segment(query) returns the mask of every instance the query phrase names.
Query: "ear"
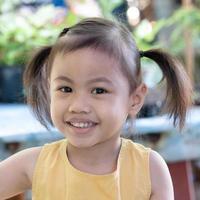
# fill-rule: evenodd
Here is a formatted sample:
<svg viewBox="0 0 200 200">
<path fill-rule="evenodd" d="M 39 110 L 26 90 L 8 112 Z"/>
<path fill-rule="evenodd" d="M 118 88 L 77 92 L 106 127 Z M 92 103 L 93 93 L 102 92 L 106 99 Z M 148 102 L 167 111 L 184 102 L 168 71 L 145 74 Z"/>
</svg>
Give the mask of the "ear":
<svg viewBox="0 0 200 200">
<path fill-rule="evenodd" d="M 142 107 L 144 103 L 145 98 L 148 90 L 147 86 L 143 83 L 137 87 L 130 96 L 129 103 L 130 101 L 129 106 L 129 116 L 132 118 L 134 118 L 140 110 Z"/>
</svg>

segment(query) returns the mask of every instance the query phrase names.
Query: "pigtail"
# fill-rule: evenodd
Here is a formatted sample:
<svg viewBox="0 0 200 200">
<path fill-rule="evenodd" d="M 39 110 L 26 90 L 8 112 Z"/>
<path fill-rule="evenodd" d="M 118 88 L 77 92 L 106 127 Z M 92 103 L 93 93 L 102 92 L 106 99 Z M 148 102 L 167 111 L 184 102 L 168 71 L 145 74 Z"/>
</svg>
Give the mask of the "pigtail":
<svg viewBox="0 0 200 200">
<path fill-rule="evenodd" d="M 153 60 L 158 64 L 161 69 L 163 73 L 163 78 L 166 79 L 167 85 L 167 89 L 165 101 L 165 105 L 169 114 L 170 118 L 173 116 L 173 121 L 175 127 L 178 121 L 179 125 L 179 128 L 182 129 L 184 125 L 186 116 L 187 109 L 192 103 L 192 85 L 189 79 L 189 78 L 180 62 L 178 60 L 167 53 L 162 51 L 163 50 L 156 49 L 152 49 L 154 50 L 142 51 L 140 53 L 140 57 L 145 57 L 149 58 Z"/>
<path fill-rule="evenodd" d="M 51 46 L 46 46 L 48 47 L 41 48 L 33 57 L 27 65 L 25 70 L 24 73 L 23 79 L 24 83 L 24 87 L 26 95 L 27 101 L 36 117 L 40 122 L 43 125 L 48 129 L 48 123 L 52 124 L 51 118 L 50 115 L 49 99 L 48 86 L 47 63 L 48 57 L 50 53 L 52 48 Z"/>
</svg>

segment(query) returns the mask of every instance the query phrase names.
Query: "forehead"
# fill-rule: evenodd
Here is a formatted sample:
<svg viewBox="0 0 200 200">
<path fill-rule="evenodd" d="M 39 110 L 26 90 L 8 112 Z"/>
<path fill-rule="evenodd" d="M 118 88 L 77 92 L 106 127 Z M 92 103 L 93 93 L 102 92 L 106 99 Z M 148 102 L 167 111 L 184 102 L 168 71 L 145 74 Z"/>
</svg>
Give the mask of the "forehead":
<svg viewBox="0 0 200 200">
<path fill-rule="evenodd" d="M 121 67 L 118 61 L 118 60 L 113 57 L 108 55 L 102 51 L 89 48 L 83 48 L 85 49 L 80 49 L 72 52 L 64 53 L 59 53 L 56 55 L 52 64 L 52 67 L 51 76 L 65 75 L 64 74 L 72 76 L 81 76 L 81 77 L 85 76 L 87 77 L 92 76 L 96 76 L 98 75 L 115 78 L 119 78 L 126 79 L 121 71 Z"/>
</svg>

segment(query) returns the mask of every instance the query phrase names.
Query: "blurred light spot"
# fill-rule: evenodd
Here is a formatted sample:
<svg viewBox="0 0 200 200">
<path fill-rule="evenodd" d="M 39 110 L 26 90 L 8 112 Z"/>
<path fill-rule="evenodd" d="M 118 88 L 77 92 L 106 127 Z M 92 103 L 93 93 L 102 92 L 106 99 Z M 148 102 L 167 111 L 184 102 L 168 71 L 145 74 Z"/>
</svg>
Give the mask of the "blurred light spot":
<svg viewBox="0 0 200 200">
<path fill-rule="evenodd" d="M 140 12 L 138 8 L 134 6 L 133 6 L 129 8 L 128 7 L 127 14 L 128 20 L 130 24 L 134 26 L 138 24 L 140 20 Z"/>
<path fill-rule="evenodd" d="M 137 29 L 137 33 L 138 37 L 143 38 L 152 32 L 152 26 L 151 22 L 150 22 L 147 20 L 142 20 L 142 21 L 138 27 Z"/>
</svg>

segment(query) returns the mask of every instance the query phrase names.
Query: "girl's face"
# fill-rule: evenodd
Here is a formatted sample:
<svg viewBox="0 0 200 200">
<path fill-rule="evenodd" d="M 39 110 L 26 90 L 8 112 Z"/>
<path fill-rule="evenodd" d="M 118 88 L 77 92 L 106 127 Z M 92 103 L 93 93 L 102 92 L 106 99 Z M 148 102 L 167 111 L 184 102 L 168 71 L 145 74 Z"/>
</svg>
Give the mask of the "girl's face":
<svg viewBox="0 0 200 200">
<path fill-rule="evenodd" d="M 120 134 L 121 128 L 127 117 L 132 100 L 129 94 L 129 83 L 120 70 L 116 61 L 100 51 L 87 48 L 75 51 L 64 55 L 60 54 L 56 55 L 53 64 L 50 78 L 51 116 L 54 124 L 68 139 L 71 144 L 77 147 L 90 147 L 109 140 L 116 140 Z"/>
</svg>

